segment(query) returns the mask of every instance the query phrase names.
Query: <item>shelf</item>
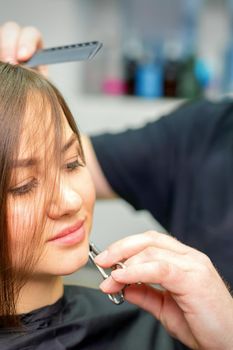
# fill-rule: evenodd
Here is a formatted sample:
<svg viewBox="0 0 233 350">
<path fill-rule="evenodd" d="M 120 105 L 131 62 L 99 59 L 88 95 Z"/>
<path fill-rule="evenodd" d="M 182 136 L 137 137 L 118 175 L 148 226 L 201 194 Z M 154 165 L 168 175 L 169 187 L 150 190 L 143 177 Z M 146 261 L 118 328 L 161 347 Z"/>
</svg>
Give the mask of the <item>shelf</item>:
<svg viewBox="0 0 233 350">
<path fill-rule="evenodd" d="M 122 96 L 118 97 L 106 96 L 99 96 L 95 95 L 89 96 L 85 95 L 81 95 L 69 99 L 70 104 L 72 111 L 81 130 L 88 133 L 97 132 L 101 132 L 107 130 L 118 130 L 127 127 L 132 127 L 144 124 L 147 120 L 156 119 L 173 110 L 184 102 L 184 100 L 172 99 L 167 99 L 147 100 L 139 98 Z"/>
</svg>

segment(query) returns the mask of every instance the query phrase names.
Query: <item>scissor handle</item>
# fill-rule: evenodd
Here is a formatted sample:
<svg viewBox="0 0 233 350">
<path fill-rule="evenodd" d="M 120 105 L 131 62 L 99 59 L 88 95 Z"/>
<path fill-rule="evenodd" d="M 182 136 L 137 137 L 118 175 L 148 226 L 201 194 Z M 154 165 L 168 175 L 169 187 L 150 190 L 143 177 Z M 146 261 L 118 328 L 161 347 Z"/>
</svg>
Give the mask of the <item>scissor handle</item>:
<svg viewBox="0 0 233 350">
<path fill-rule="evenodd" d="M 95 258 L 100 252 L 93 242 L 90 242 L 89 245 L 90 250 L 89 253 L 89 258 L 90 260 L 94 265 L 100 273 L 103 279 L 105 279 L 109 277 L 109 274 L 101 267 L 95 263 Z M 124 296 L 124 291 L 123 288 L 120 292 L 112 294 L 108 294 L 109 299 L 115 304 L 118 305 L 122 304 L 125 301 Z M 114 269 L 119 268 L 124 268 L 124 267 L 123 263 L 119 262 L 110 268 Z"/>
</svg>

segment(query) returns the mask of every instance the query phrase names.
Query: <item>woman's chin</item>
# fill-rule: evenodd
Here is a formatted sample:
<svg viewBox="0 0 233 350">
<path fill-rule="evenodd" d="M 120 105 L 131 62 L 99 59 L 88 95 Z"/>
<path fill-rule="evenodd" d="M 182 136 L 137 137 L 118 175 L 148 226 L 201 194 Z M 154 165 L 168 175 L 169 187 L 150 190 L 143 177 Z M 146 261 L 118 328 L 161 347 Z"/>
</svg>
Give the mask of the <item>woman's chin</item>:
<svg viewBox="0 0 233 350">
<path fill-rule="evenodd" d="M 88 256 L 84 257 L 80 258 L 82 259 L 78 259 L 72 263 L 70 262 L 60 268 L 58 272 L 58 275 L 64 276 L 72 274 L 76 272 L 87 264 L 88 260 Z"/>
<path fill-rule="evenodd" d="M 89 246 L 88 242 L 84 242 L 86 243 L 76 249 L 65 250 L 57 252 L 55 254 L 44 257 L 41 261 L 36 272 L 40 274 L 47 274 L 57 276 L 62 276 L 69 275 L 77 271 L 87 264 L 88 260 Z"/>
</svg>

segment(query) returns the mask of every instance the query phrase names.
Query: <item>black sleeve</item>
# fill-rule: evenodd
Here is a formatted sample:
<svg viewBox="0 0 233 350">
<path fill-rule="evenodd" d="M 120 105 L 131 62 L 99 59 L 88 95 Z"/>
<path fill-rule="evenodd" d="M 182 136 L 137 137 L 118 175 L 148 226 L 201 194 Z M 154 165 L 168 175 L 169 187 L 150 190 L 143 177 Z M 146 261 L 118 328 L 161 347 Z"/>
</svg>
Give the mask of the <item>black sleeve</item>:
<svg viewBox="0 0 233 350">
<path fill-rule="evenodd" d="M 187 158 L 194 157 L 201 157 L 212 134 L 219 117 L 223 112 L 225 105 L 211 103 L 206 101 L 200 101 L 182 106 L 174 112 L 156 121 L 149 123 L 138 129 L 129 129 L 123 132 L 115 134 L 108 133 L 91 138 L 98 160 L 108 181 L 116 193 L 127 201 L 136 209 L 145 209 L 151 212 L 154 217 L 165 227 L 169 227 L 169 223 L 172 210 L 173 198 L 177 192 L 176 183 L 182 183 L 182 177 L 187 176 Z M 191 164 L 195 165 L 195 158 Z"/>
</svg>

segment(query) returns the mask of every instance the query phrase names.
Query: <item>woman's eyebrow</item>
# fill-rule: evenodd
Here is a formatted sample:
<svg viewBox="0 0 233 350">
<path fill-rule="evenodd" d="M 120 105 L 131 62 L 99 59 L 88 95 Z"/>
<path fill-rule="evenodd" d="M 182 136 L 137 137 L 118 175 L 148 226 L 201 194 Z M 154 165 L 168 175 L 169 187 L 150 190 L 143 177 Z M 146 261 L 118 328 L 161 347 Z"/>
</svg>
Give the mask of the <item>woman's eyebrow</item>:
<svg viewBox="0 0 233 350">
<path fill-rule="evenodd" d="M 78 139 L 76 134 L 74 133 L 73 133 L 70 138 L 67 142 L 62 148 L 62 153 L 66 152 L 75 142 L 78 142 Z"/>
<path fill-rule="evenodd" d="M 21 159 L 14 161 L 13 160 L 13 165 L 14 169 L 16 167 L 25 167 L 23 168 L 31 167 L 35 166 L 38 162 L 38 159 L 36 158 L 24 158 L 26 159 Z"/>
<path fill-rule="evenodd" d="M 24 159 L 19 159 L 15 161 L 13 161 L 13 168 L 20 167 L 25 168 L 32 167 L 38 164 L 39 160 L 38 158 L 26 158 Z M 78 141 L 77 136 L 77 135 L 73 133 L 70 138 L 67 142 L 62 148 L 62 153 L 66 152 L 74 143 Z"/>
</svg>

